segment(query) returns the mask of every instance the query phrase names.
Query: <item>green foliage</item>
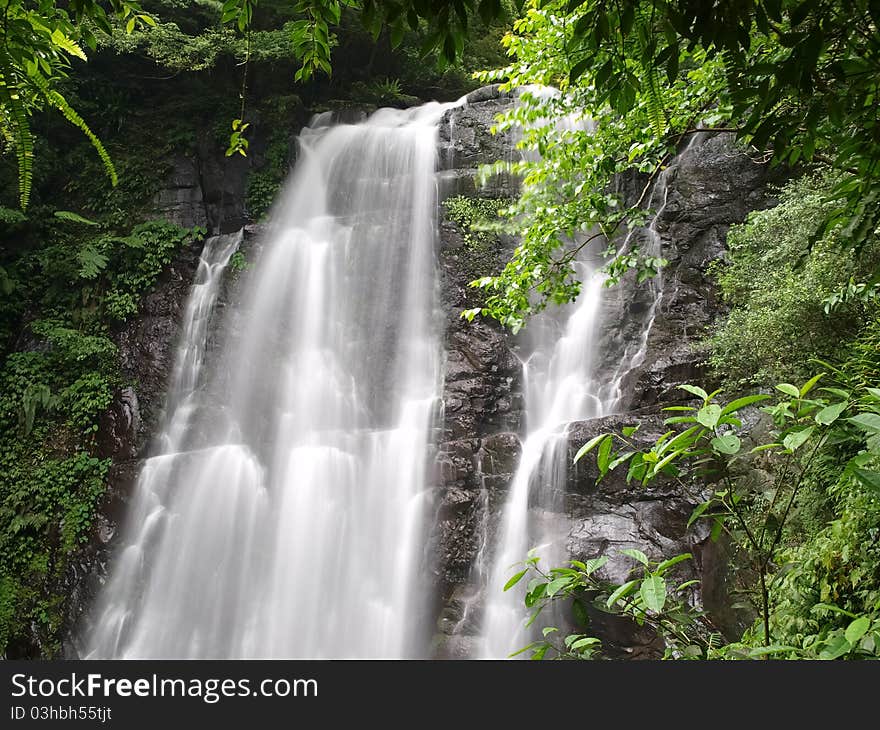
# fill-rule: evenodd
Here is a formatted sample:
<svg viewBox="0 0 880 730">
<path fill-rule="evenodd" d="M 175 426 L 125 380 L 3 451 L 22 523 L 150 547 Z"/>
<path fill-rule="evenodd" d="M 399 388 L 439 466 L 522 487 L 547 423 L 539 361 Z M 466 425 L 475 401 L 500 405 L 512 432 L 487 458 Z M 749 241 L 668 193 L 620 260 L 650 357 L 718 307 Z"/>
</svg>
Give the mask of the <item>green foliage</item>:
<svg viewBox="0 0 880 730">
<path fill-rule="evenodd" d="M 514 60 L 506 67 L 478 75 L 482 81 L 502 81 L 502 89 L 520 89 L 520 105 L 499 117 L 496 130 L 521 130 L 518 146 L 527 152 L 520 161 L 498 163 L 482 168 L 483 181 L 497 174 L 513 175 L 522 181 L 520 198 L 508 212 L 511 231 L 521 235 L 522 242 L 501 274 L 471 283 L 486 290 L 488 297 L 482 313 L 515 330 L 523 326 L 527 317 L 550 304 L 573 300 L 581 290 L 573 262 L 588 245 L 605 255 L 609 286 L 631 271 L 640 282 L 656 274 L 664 262 L 657 251 L 639 249 L 639 236 L 627 236 L 628 231 L 645 224 L 657 207 L 650 197 L 651 187 L 686 135 L 696 127 L 717 124 L 718 117 L 707 111 L 725 84 L 724 65 L 698 48 L 682 52 L 679 74 L 662 79 L 643 67 L 638 51 L 641 40 L 632 39 L 614 53 L 626 53 L 627 66 L 617 78 L 613 101 L 608 92 L 607 65 L 594 72 L 571 75 L 582 62 L 569 49 L 579 41 L 578 28 L 591 18 L 586 8 L 567 13 L 562 0 L 531 5 L 503 41 Z M 615 182 L 619 175 L 637 170 L 642 173 L 643 192 L 634 200 L 624 200 Z M 637 94 L 641 76 L 652 90 Z"/>
<path fill-rule="evenodd" d="M 464 274 L 471 279 L 490 275 L 497 265 L 500 251 L 499 237 L 502 220 L 501 216 L 513 201 L 505 198 L 480 198 L 461 196 L 444 199 L 443 206 L 446 218 L 457 226 L 460 231 L 463 244 L 459 264 Z M 465 309 L 463 316 L 472 318 L 480 308 Z"/>
<path fill-rule="evenodd" d="M 683 487 L 708 487 L 711 496 L 695 508 L 687 526 L 699 520 L 711 521 L 711 537 L 729 536 L 742 594 L 752 601 L 758 620 L 739 642 L 723 643 L 716 632 L 692 631 L 712 624 L 705 615 L 691 609 L 669 616 L 670 627 L 657 620 L 652 626 L 664 642 L 667 658 L 754 658 L 758 656 L 830 659 L 880 657 L 880 578 L 876 573 L 880 527 L 880 388 L 860 386 L 866 371 L 876 378 L 880 362 L 878 328 L 874 326 L 855 349 L 870 354 L 867 360 L 849 359 L 836 371 L 834 384 L 824 372 L 799 386 L 780 382 L 771 394 L 748 395 L 723 404 L 715 401 L 720 391 L 709 393 L 695 385 L 680 386 L 699 400 L 695 405 L 669 407 L 675 414 L 664 423 L 685 428 L 666 432 L 648 449 L 639 449 L 632 440 L 634 429 L 595 436 L 576 453 L 575 462 L 594 450 L 600 479 L 616 468 L 627 467 L 626 481 L 647 485 L 658 479 L 674 479 Z M 642 579 L 604 588 L 574 571 L 564 574 L 574 588 L 568 595 L 578 601 L 579 591 L 613 590 L 608 599 L 609 609 L 620 598 L 630 598 L 639 612 L 665 615 L 667 586 L 640 551 L 627 553 L 646 568 Z M 798 516 L 811 480 L 830 469 L 839 476 L 828 490 L 834 518 L 816 534 L 804 536 Z M 773 422 L 766 436 L 758 438 L 756 429 L 743 428 L 743 414 L 756 408 Z M 530 585 L 530 598 L 542 583 L 549 599 L 556 570 Z M 641 614 L 630 612 L 637 621 Z"/>
<path fill-rule="evenodd" d="M 114 235 L 75 213 L 58 216 L 46 211 L 42 217 L 32 212 L 23 236 L 34 235 L 35 242 L 2 261 L 12 280 L 17 301 L 0 300 L 15 336 L 5 338 L 0 369 L 0 647 L 30 645 L 51 656 L 57 650 L 66 605 L 62 586 L 71 562 L 90 535 L 97 506 L 104 493 L 109 460 L 101 458 L 97 440 L 100 419 L 111 405 L 114 393 L 122 384 L 117 349 L 110 336 L 111 326 L 136 313 L 141 295 L 152 286 L 178 249 L 205 235 L 205 230 L 185 230 L 159 220 L 137 225 L 125 236 Z"/>
<path fill-rule="evenodd" d="M 837 184 L 834 176 L 805 176 L 786 185 L 780 192 L 778 206 L 751 214 L 744 224 L 732 227 L 728 235 L 728 263 L 715 268 L 723 298 L 733 309 L 710 337 L 711 365 L 730 383 L 746 384 L 808 377 L 811 359 L 830 359 L 843 342 L 852 338 L 879 309 L 862 287 L 858 292 L 850 282 L 866 280 L 880 262 L 880 242 L 875 235 L 866 243 L 861 257 L 857 258 L 839 242 L 840 230 L 834 230 L 808 249 L 808 242 L 837 202 L 828 199 Z"/>
<path fill-rule="evenodd" d="M 258 220 L 265 216 L 276 198 L 288 173 L 289 165 L 290 146 L 287 136 L 283 134 L 276 134 L 270 141 L 267 147 L 263 165 L 252 170 L 249 175 L 246 188 L 245 207 L 250 218 L 254 220 Z"/>
<path fill-rule="evenodd" d="M 668 659 L 711 658 L 715 647 L 723 641 L 704 614 L 692 606 L 694 581 L 677 578 L 676 566 L 693 558 L 689 553 L 682 554 L 660 561 L 651 560 L 641 550 L 627 549 L 619 553 L 632 559 L 636 565 L 630 570 L 631 577 L 620 585 L 602 577 L 602 569 L 610 558 L 606 554 L 585 561 L 571 560 L 567 566 L 543 570 L 537 556 L 530 554 L 524 565 L 508 582 L 503 590 L 508 590 L 525 577 L 530 576 L 524 602 L 531 612 L 526 625 L 531 625 L 549 606 L 563 602 L 570 606 L 569 619 L 577 631 L 563 635 L 556 626 L 542 629 L 543 638 L 517 650 L 511 656 L 531 652 L 530 659 L 597 659 L 610 657 L 599 638 L 590 634 L 591 616 L 607 614 L 628 619 L 638 626 L 650 628 L 663 642 L 662 657 Z"/>
<path fill-rule="evenodd" d="M 29 119 L 35 112 L 45 108 L 53 109 L 84 134 L 96 150 L 113 185 L 117 182 L 116 170 L 102 143 L 57 88 L 60 82 L 67 77 L 74 58 L 85 61 L 87 57 L 80 44 L 96 49 L 97 41 L 94 31 L 111 33 L 110 16 L 115 15 L 125 20 L 127 33 L 138 26 L 155 24 L 152 16 L 142 13 L 138 4 L 129 0 L 111 0 L 109 13 L 95 1 L 73 3 L 70 7 L 60 7 L 54 2 L 42 2 L 36 10 L 21 0 L 8 0 L 4 5 L 4 42 L 0 52 L 0 133 L 17 158 L 19 201 L 22 209 L 27 207 L 31 192 L 33 172 L 34 138 Z"/>
</svg>

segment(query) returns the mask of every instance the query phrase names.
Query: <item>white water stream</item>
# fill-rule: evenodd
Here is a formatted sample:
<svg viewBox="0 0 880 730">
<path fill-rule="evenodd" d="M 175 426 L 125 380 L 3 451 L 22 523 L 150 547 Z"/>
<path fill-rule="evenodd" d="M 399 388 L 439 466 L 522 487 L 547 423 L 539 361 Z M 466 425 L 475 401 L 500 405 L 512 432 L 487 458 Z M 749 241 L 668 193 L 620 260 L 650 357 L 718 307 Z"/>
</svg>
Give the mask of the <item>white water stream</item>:
<svg viewBox="0 0 880 730">
<path fill-rule="evenodd" d="M 405 657 L 427 653 L 427 609 L 424 591 L 427 493 L 426 470 L 441 390 L 441 333 L 436 314 L 436 126 L 448 105 L 429 104 L 414 110 L 381 110 L 359 125 L 324 126 L 322 118 L 301 133 L 297 165 L 274 213 L 270 231 L 244 287 L 244 302 L 212 367 L 204 367 L 207 326 L 222 270 L 235 246 L 224 236 L 207 246 L 200 276 L 189 303 L 168 408 L 170 415 L 158 454 L 147 460 L 139 478 L 121 547 L 93 617 L 86 656 L 97 658 L 168 657 Z"/>
</svg>

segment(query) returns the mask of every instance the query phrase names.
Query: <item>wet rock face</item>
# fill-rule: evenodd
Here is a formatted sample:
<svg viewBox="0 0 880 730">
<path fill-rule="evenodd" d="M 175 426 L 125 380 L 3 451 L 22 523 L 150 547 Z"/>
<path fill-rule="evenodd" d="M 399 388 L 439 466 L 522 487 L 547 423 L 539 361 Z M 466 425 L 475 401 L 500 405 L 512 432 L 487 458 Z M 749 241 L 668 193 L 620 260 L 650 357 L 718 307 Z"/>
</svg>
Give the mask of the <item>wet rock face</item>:
<svg viewBox="0 0 880 730">
<path fill-rule="evenodd" d="M 709 271 L 710 264 L 724 256 L 727 229 L 772 200 L 765 193 L 769 170 L 738 150 L 729 134 L 707 135 L 692 140 L 671 165 L 653 202 L 658 214 L 653 225 L 663 257 L 670 261 L 662 275 L 662 296 L 655 308 L 649 291 L 630 282 L 605 292 L 603 325 L 596 342 L 599 378 L 610 379 L 641 348 L 641 355 L 622 379 L 618 415 L 571 424 L 568 431 L 568 464 L 572 464 L 575 452 L 596 434 L 638 424 L 636 444 L 645 448 L 666 431 L 660 406 L 689 396 L 677 384 L 705 381 L 704 354 L 699 345 L 721 309 Z M 516 340 L 489 321 L 464 322 L 455 316 L 463 309 L 480 305 L 475 292 L 467 288 L 468 252 L 458 226 L 445 219 L 441 221 L 442 300 L 446 314 L 447 365 L 443 432 L 438 455 L 438 520 L 434 536 L 441 589 L 436 656 L 454 658 L 467 655 L 479 626 L 478 612 L 482 598 L 475 590 L 474 566 L 481 551 L 491 545 L 508 486 L 517 467 L 522 429 L 522 387 Z M 564 548 L 573 558 L 586 559 L 605 553 L 610 559 L 603 570 L 605 579 L 625 581 L 634 562 L 619 551 L 636 547 L 655 560 L 690 551 L 695 558 L 677 567 L 682 580 L 698 578 L 705 606 L 722 616 L 726 600 L 726 559 L 723 546 L 711 542 L 701 522 L 687 529 L 687 519 L 705 496 L 661 480 L 646 488 L 625 482 L 625 471 L 616 470 L 599 482 L 594 458 L 588 457 L 569 469 L 563 519 L 570 525 Z M 513 140 L 488 134 L 496 114 L 512 103 L 512 98 L 489 86 L 471 95 L 468 105 L 448 111 L 440 132 L 441 189 L 445 195 L 508 197 L 516 194 L 516 181 L 502 180 L 478 190 L 473 179 L 478 165 L 510 157 Z M 607 622 L 602 627 L 610 643 L 625 654 L 652 642 L 627 623 Z M 621 191 L 630 201 L 639 197 L 647 180 L 634 176 L 619 181 Z M 494 272 L 500 270 L 516 242 L 499 238 L 494 245 Z"/>
<path fill-rule="evenodd" d="M 706 380 L 705 353 L 700 344 L 722 308 L 709 268 L 712 262 L 723 259 L 727 233 L 731 225 L 742 222 L 750 211 L 766 207 L 774 201 L 766 190 L 772 174 L 767 165 L 754 161 L 734 143 L 732 134 L 695 135 L 671 167 L 668 177 L 666 201 L 654 225 L 662 241 L 662 254 L 669 262 L 662 275 L 662 295 L 648 340 L 646 361 L 626 379 L 625 388 L 629 396 L 621 408 L 633 409 L 687 397 L 686 393 L 676 389 L 677 384 Z"/>
</svg>

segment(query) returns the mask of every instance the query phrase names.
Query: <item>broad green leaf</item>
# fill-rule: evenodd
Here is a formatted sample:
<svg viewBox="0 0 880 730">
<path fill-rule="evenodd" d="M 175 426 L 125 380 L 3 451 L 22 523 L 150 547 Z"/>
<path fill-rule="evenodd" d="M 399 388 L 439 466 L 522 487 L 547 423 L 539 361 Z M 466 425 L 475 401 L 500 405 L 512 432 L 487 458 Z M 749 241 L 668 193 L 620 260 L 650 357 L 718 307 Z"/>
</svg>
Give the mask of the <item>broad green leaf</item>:
<svg viewBox="0 0 880 730">
<path fill-rule="evenodd" d="M 606 606 L 609 608 L 613 607 L 617 602 L 619 600 L 629 594 L 635 589 L 639 582 L 638 580 L 631 580 L 619 586 L 609 597 L 606 602 Z"/>
<path fill-rule="evenodd" d="M 519 582 L 527 572 L 527 569 L 523 569 L 525 570 L 520 571 L 514 575 L 508 580 L 504 586 L 503 591 L 507 591 Z"/>
<path fill-rule="evenodd" d="M 597 646 L 601 644 L 600 640 L 594 637 L 583 637 L 573 642 L 569 648 L 574 651 L 577 651 L 592 646 Z"/>
<path fill-rule="evenodd" d="M 552 597 L 558 593 L 563 588 L 571 583 L 571 579 L 567 577 L 555 579 L 548 584 L 545 593 L 548 597 Z"/>
<path fill-rule="evenodd" d="M 813 432 L 814 428 L 813 425 L 795 432 L 790 433 L 783 438 L 783 446 L 790 451 L 795 451 L 809 439 Z"/>
<path fill-rule="evenodd" d="M 698 519 L 702 516 L 711 505 L 712 501 L 711 500 L 702 503 L 695 508 L 691 514 L 689 518 L 687 523 L 687 527 L 689 527 Z"/>
<path fill-rule="evenodd" d="M 880 389 L 871 387 L 866 387 L 865 390 L 875 399 L 880 400 Z"/>
<path fill-rule="evenodd" d="M 800 390 L 795 386 L 791 384 L 787 383 L 776 384 L 775 388 L 785 394 L 790 396 L 794 398 L 800 398 Z"/>
<path fill-rule="evenodd" d="M 700 409 L 697 413 L 696 417 L 699 423 L 708 428 L 714 428 L 717 424 L 722 412 L 721 407 L 716 404 L 708 404 Z"/>
<path fill-rule="evenodd" d="M 546 637 L 550 634 L 558 631 L 558 628 L 554 627 L 544 627 L 542 630 L 542 634 L 545 638 Z"/>
<path fill-rule="evenodd" d="M 636 560 L 642 564 L 646 566 L 648 565 L 648 558 L 645 553 L 637 549 L 628 548 L 620 551 L 620 553 L 624 555 L 632 558 Z"/>
<path fill-rule="evenodd" d="M 685 452 L 687 447 L 671 452 L 653 466 L 653 474 L 658 474 L 666 466 L 675 459 Z"/>
<path fill-rule="evenodd" d="M 589 575 L 593 574 L 605 565 L 609 559 L 607 555 L 603 555 L 593 559 L 587 560 L 584 566 L 583 570 Z"/>
<path fill-rule="evenodd" d="M 806 382 L 801 388 L 799 392 L 799 396 L 802 397 L 806 395 L 817 383 L 825 374 L 824 372 L 818 374 Z"/>
<path fill-rule="evenodd" d="M 850 644 L 855 645 L 869 629 L 871 625 L 871 619 L 867 616 L 861 616 L 850 623 L 846 629 L 844 634 L 846 639 Z"/>
<path fill-rule="evenodd" d="M 863 430 L 872 433 L 880 433 L 880 415 L 869 413 L 861 413 L 856 416 L 845 419 Z"/>
<path fill-rule="evenodd" d="M 752 395 L 743 397 L 730 402 L 722 410 L 722 415 L 727 415 L 735 412 L 749 405 L 769 399 L 770 395 L 762 394 L 760 395 Z"/>
<path fill-rule="evenodd" d="M 638 431 L 641 425 L 637 425 L 624 427 L 621 429 L 622 434 L 627 437 L 631 437 L 634 433 Z"/>
<path fill-rule="evenodd" d="M 679 388 L 695 395 L 699 397 L 704 400 L 708 400 L 708 395 L 706 391 L 699 387 L 688 384 L 683 384 L 678 386 Z"/>
<path fill-rule="evenodd" d="M 677 435 L 658 449 L 657 454 L 661 455 L 668 450 L 688 449 L 698 439 L 702 432 L 702 428 L 699 425 L 690 427 Z"/>
<path fill-rule="evenodd" d="M 864 485 L 879 492 L 880 492 L 880 473 L 874 471 L 858 468 L 853 468 L 852 471 L 853 475 Z"/>
<path fill-rule="evenodd" d="M 683 553 L 661 562 L 657 567 L 657 573 L 660 573 L 681 562 L 691 559 L 693 556 L 689 553 Z"/>
<path fill-rule="evenodd" d="M 605 439 L 610 439 L 611 438 L 609 434 L 601 434 L 591 439 L 579 449 L 574 458 L 574 463 L 576 463 L 585 455 Z"/>
<path fill-rule="evenodd" d="M 854 614 L 833 604 L 823 603 L 816 604 L 810 609 L 811 613 L 820 613 L 823 611 L 827 611 L 844 615 L 852 618 L 856 618 L 858 617 Z"/>
<path fill-rule="evenodd" d="M 609 471 L 613 470 L 620 465 L 635 455 L 636 452 L 630 451 L 621 453 L 613 459 L 610 463 L 608 467 Z"/>
<path fill-rule="evenodd" d="M 729 455 L 733 455 L 739 452 L 741 445 L 739 437 L 734 434 L 726 434 L 722 436 L 713 438 L 710 443 L 717 452 Z"/>
<path fill-rule="evenodd" d="M 830 639 L 819 654 L 819 659 L 832 660 L 836 659 L 850 652 L 852 648 L 850 644 L 843 635 L 839 635 Z"/>
<path fill-rule="evenodd" d="M 750 450 L 749 453 L 757 453 L 773 448 L 781 447 L 782 444 L 774 442 L 773 443 L 763 444 L 755 447 Z"/>
<path fill-rule="evenodd" d="M 608 472 L 609 468 L 612 445 L 612 438 L 609 436 L 600 443 L 597 455 L 597 466 L 601 475 L 603 476 Z"/>
<path fill-rule="evenodd" d="M 848 405 L 847 401 L 831 405 L 830 405 L 820 410 L 815 416 L 816 422 L 822 425 L 829 425 L 834 422 L 838 418 Z"/>
<path fill-rule="evenodd" d="M 649 609 L 657 613 L 661 612 L 666 603 L 667 593 L 666 583 L 663 577 L 658 575 L 652 575 L 645 578 L 642 582 L 640 588 L 640 594 L 645 605 Z"/>
</svg>

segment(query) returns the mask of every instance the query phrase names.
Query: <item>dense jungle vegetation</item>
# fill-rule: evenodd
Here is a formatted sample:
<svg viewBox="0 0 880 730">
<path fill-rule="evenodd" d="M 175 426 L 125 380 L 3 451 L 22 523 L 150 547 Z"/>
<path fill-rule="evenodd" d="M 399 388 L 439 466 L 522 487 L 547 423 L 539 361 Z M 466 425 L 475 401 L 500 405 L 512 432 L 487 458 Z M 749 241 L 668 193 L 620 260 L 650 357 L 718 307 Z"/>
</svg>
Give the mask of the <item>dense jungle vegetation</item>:
<svg viewBox="0 0 880 730">
<path fill-rule="evenodd" d="M 729 233 L 727 257 L 712 269 L 729 314 L 706 336 L 712 382 L 689 385 L 692 404 L 672 406 L 668 434 L 647 450 L 630 445 L 631 431 L 599 436 L 578 457 L 596 458 L 601 474 L 624 468 L 633 482 L 673 479 L 706 491 L 691 522 L 707 521 L 738 567 L 745 633 L 724 636 L 673 578 L 682 555 L 659 563 L 633 550 L 634 578 L 620 586 L 597 579 L 603 559 L 548 568 L 530 557 L 509 583 L 530 579 L 527 602 L 537 613 L 550 603 L 564 601 L 581 627 L 575 633 L 546 628 L 545 640 L 527 648 L 533 657 L 603 657 L 601 642 L 590 633 L 587 605 L 650 625 L 663 637 L 667 658 L 865 658 L 880 654 L 880 204 L 880 1 L 762 0 L 717 4 L 688 0 L 438 0 L 143 0 L 1 1 L 3 43 L 0 52 L 0 179 L 0 466 L 0 641 L 6 656 L 55 655 L 61 642 L 70 572 L 92 531 L 109 464 L 99 440 L 101 417 L 124 382 L 113 337 L 183 247 L 196 245 L 208 232 L 149 219 L 173 156 L 206 145 L 221 158 L 248 162 L 247 207 L 252 220 L 266 212 L 292 160 L 289 130 L 316 111 L 343 106 L 407 105 L 431 98 L 452 99 L 483 82 L 521 89 L 522 104 L 498 121 L 499 130 L 529 123 L 520 146 L 538 153 L 519 163 L 500 162 L 483 173 L 513 172 L 523 180 L 522 194 L 488 225 L 515 232 L 523 241 L 504 270 L 474 282 L 486 301 L 463 317 L 490 317 L 516 332 L 536 310 L 576 298 L 580 287 L 572 263 L 580 246 L 605 252 L 609 282 L 653 276 L 664 261 L 623 245 L 626 230 L 650 216 L 645 199 L 623 201 L 613 181 L 636 170 L 646 190 L 695 130 L 735 134 L 745 153 L 776 166 L 788 181 L 777 190 L 778 205 L 754 213 Z"/>
</svg>

